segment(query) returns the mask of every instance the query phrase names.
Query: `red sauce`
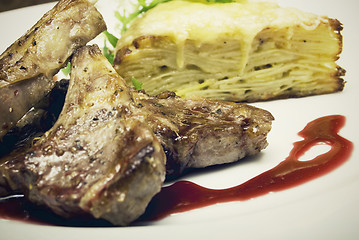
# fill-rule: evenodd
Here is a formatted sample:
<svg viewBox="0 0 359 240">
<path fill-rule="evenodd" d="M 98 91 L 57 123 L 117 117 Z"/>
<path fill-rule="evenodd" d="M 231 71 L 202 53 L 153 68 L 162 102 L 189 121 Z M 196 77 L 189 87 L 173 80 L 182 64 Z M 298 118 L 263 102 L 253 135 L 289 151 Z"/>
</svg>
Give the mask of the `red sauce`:
<svg viewBox="0 0 359 240">
<path fill-rule="evenodd" d="M 283 190 L 306 182 L 323 175 L 335 169 L 347 160 L 350 156 L 354 145 L 346 139 L 338 135 L 339 130 L 344 126 L 345 121 L 345 117 L 340 115 L 334 115 L 317 119 L 309 123 L 299 134 L 304 140 L 294 143 L 294 147 L 286 159 L 274 168 L 259 175 L 240 185 L 227 189 L 215 190 L 202 187 L 194 183 L 187 181 L 179 181 L 168 187 L 163 187 L 160 193 L 156 195 L 150 203 L 145 214 L 141 218 L 141 220 L 151 220 L 163 218 L 173 213 L 183 212 L 189 210 L 223 202 L 238 201 L 243 201 L 272 192 Z M 103 222 L 76 222 L 76 220 L 72 223 L 55 216 L 49 212 L 43 211 L 40 218 L 32 212 L 23 200 L 19 199 L 15 200 L 0 201 L 0 217 L 11 219 L 40 221 L 48 222 L 49 216 L 53 223 L 59 225 L 103 225 Z M 323 143 L 332 147 L 328 152 L 320 155 L 309 161 L 300 161 L 299 158 L 312 147 Z"/>
<path fill-rule="evenodd" d="M 283 190 L 303 183 L 325 174 L 333 170 L 347 160 L 351 154 L 353 146 L 351 142 L 338 135 L 339 130 L 342 128 L 345 122 L 345 117 L 337 115 L 320 118 L 310 123 L 298 134 L 305 139 L 295 143 L 290 155 L 282 162 L 278 165 L 270 170 L 259 175 L 240 185 L 227 189 L 215 190 L 202 187 L 194 183 L 187 181 L 179 181 L 170 186 L 162 188 L 161 192 L 152 200 L 146 213 L 145 219 L 159 219 L 171 214 L 181 212 L 214 204 L 223 202 L 238 201 L 243 201 L 272 192 Z M 320 155 L 309 161 L 300 161 L 299 159 L 307 150 L 319 143 L 324 143 L 331 146 L 331 150 L 324 154 Z"/>
</svg>

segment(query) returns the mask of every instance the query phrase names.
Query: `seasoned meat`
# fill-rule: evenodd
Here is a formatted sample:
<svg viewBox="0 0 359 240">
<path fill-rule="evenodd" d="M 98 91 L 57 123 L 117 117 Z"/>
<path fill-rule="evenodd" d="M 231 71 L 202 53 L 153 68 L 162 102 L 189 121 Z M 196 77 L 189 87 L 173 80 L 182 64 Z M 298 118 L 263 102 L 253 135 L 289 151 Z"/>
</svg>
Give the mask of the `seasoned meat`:
<svg viewBox="0 0 359 240">
<path fill-rule="evenodd" d="M 116 47 L 115 68 L 126 81 L 131 82 L 132 76 L 142 82 L 147 93 L 155 95 L 167 90 L 173 91 L 181 97 L 201 96 L 208 98 L 250 102 L 292 97 L 301 97 L 343 91 L 345 71 L 336 63 L 342 50 L 342 25 L 338 20 L 307 13 L 296 9 L 283 7 L 271 2 L 255 1 L 230 1 L 226 3 L 210 1 L 170 1 L 158 5 L 146 12 L 143 16 L 136 18 L 118 42 Z"/>
<path fill-rule="evenodd" d="M 131 89 L 134 101 L 138 108 L 136 117 L 141 117 L 141 121 L 145 121 L 156 135 L 165 151 L 167 158 L 167 175 L 174 177 L 182 173 L 185 168 L 201 168 L 209 166 L 237 161 L 246 156 L 254 155 L 264 149 L 267 145 L 266 137 L 271 129 L 272 115 L 266 111 L 246 104 L 211 100 L 201 98 L 183 99 L 177 96 L 172 92 L 165 92 L 155 97 L 151 97 L 144 92 Z M 58 84 L 51 93 L 49 106 L 42 108 L 46 113 L 50 112 L 50 114 L 43 114 L 46 118 L 42 121 L 48 122 L 47 118 L 55 115 L 61 105 L 53 101 L 62 98 L 66 92 L 66 80 L 62 80 L 62 85 Z M 30 128 L 34 132 L 43 132 L 40 124 L 35 124 Z M 18 135 L 22 132 L 13 130 L 11 136 Z M 18 126 L 15 130 L 20 130 Z"/>
<path fill-rule="evenodd" d="M 187 168 L 201 168 L 209 166 L 238 161 L 244 157 L 256 154 L 265 148 L 267 145 L 266 137 L 271 129 L 271 123 L 274 118 L 269 112 L 246 104 L 211 100 L 201 98 L 183 99 L 177 96 L 172 92 L 165 92 L 155 97 L 151 97 L 144 92 L 131 89 L 134 101 L 138 109 L 134 110 L 137 114 L 136 118 L 140 118 L 148 124 L 159 140 L 167 156 L 167 162 L 166 167 L 168 176 L 175 177 L 182 173 Z M 55 95 L 59 98 L 66 93 L 66 89 L 59 90 L 59 87 L 55 87 L 51 95 Z M 45 108 L 46 112 L 56 112 L 60 105 L 54 106 L 53 101 L 50 101 L 51 105 Z M 41 125 L 35 124 L 32 128 L 32 132 L 42 132 Z M 66 85 L 66 80 L 64 80 L 62 85 Z M 12 136 L 18 132 L 12 131 Z"/>
<path fill-rule="evenodd" d="M 53 88 L 54 84 L 52 80 L 54 74 L 67 63 L 69 57 L 75 50 L 84 45 L 106 29 L 106 26 L 102 16 L 96 9 L 93 4 L 86 0 L 60 0 L 55 7 L 48 12 L 28 31 L 0 55 L 0 99 L 1 103 L 0 108 L 0 141 L 5 134 L 12 128 L 21 117 Z"/>
<path fill-rule="evenodd" d="M 245 104 L 208 100 L 201 98 L 183 100 L 172 92 L 165 92 L 155 97 L 150 97 L 146 93 L 129 88 L 96 46 L 82 48 L 76 52 L 72 59 L 71 77 L 64 105 L 59 117 L 53 127 L 40 138 L 27 150 L 18 149 L 3 158 L 0 162 L 0 196 L 12 193 L 22 193 L 31 201 L 48 207 L 58 214 L 67 217 L 83 215 L 105 219 L 116 225 L 126 225 L 140 216 L 153 196 L 160 191 L 166 174 L 178 175 L 186 168 L 196 168 L 236 161 L 246 156 L 256 154 L 267 146 L 266 137 L 271 128 L 272 116 L 269 112 Z"/>
<path fill-rule="evenodd" d="M 155 97 L 151 97 L 142 92 L 133 91 L 134 101 L 140 108 L 142 114 L 146 115 L 146 120 L 154 132 L 164 148 L 167 158 L 167 175 L 180 175 L 185 168 L 201 168 L 213 165 L 234 162 L 244 157 L 256 154 L 265 148 L 267 145 L 266 137 L 271 129 L 271 123 L 274 119 L 272 115 L 266 111 L 246 104 L 220 101 L 209 100 L 203 98 L 183 99 L 177 96 L 172 92 L 165 92 Z"/>
<path fill-rule="evenodd" d="M 132 100 L 131 94 L 123 80 L 114 70 L 97 46 L 82 48 L 73 55 L 71 78 L 63 109 L 54 126 L 47 132 L 28 150 L 8 155 L 1 161 L 0 168 L 1 176 L 0 180 L 1 192 L 19 192 L 24 194 L 30 201 L 47 206 L 57 214 L 67 217 L 86 215 L 107 220 L 116 225 L 126 225 L 140 216 L 153 196 L 160 190 L 165 177 L 165 155 L 161 146 L 150 127 L 135 116 L 136 108 Z"/>
</svg>

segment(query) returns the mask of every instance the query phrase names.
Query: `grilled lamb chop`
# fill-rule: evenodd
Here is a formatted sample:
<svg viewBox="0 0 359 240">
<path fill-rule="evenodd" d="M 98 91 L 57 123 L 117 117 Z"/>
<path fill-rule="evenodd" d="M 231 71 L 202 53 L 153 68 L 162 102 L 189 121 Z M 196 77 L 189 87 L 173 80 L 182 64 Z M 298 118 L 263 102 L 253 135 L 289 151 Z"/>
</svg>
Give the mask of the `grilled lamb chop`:
<svg viewBox="0 0 359 240">
<path fill-rule="evenodd" d="M 124 225 L 128 224 L 140 216 L 153 196 L 160 190 L 165 177 L 165 156 L 160 144 L 151 129 L 143 122 L 133 116 L 136 109 L 129 90 L 122 79 L 114 70 L 97 46 L 82 48 L 74 54 L 72 61 L 72 70 L 70 84 L 63 109 L 55 125 L 47 132 L 27 151 L 8 155 L 1 161 L 0 168 L 1 175 L 0 182 L 3 191 L 23 193 L 30 201 L 47 206 L 57 214 L 67 217 L 82 215 L 88 215 L 98 218 L 105 219 L 116 225 Z"/>
<path fill-rule="evenodd" d="M 93 4 L 86 0 L 61 0 L 55 7 L 48 12 L 29 30 L 0 55 L 0 99 L 1 103 L 0 108 L 0 142 L 4 135 L 8 132 L 25 113 L 53 89 L 54 83 L 52 79 L 54 74 L 67 63 L 68 59 L 75 49 L 85 45 L 107 28 L 102 16 L 96 9 Z"/>
<path fill-rule="evenodd" d="M 153 98 L 142 92 L 133 91 L 134 101 L 141 109 L 141 114 L 146 115 L 146 120 L 154 132 L 164 148 L 167 158 L 167 175 L 177 176 L 182 173 L 185 168 L 201 168 L 213 165 L 234 162 L 246 156 L 254 155 L 259 152 L 267 146 L 266 136 L 271 129 L 271 123 L 274 119 L 272 115 L 266 111 L 246 104 L 229 102 L 208 100 L 203 98 L 183 99 L 177 96 L 172 92 L 165 92 Z"/>
</svg>

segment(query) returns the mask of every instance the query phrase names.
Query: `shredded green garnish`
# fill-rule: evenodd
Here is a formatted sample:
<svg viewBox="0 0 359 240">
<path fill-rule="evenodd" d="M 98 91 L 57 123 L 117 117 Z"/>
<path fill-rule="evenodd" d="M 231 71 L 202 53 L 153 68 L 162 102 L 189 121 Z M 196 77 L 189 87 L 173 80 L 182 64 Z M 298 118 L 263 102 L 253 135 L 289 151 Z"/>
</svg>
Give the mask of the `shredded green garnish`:
<svg viewBox="0 0 359 240">
<path fill-rule="evenodd" d="M 135 89 L 140 90 L 142 89 L 143 82 L 138 81 L 136 78 L 132 77 L 131 82 L 132 80 L 132 83 L 135 88 Z"/>
</svg>

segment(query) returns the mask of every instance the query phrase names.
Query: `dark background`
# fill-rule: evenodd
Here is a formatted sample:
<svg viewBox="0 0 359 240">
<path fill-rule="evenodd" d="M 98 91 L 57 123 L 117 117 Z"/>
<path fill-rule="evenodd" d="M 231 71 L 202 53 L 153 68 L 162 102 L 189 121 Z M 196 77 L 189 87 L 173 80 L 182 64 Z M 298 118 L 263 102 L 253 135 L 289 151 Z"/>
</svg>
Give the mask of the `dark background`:
<svg viewBox="0 0 359 240">
<path fill-rule="evenodd" d="M 0 0 L 0 12 L 6 11 L 18 8 L 34 5 L 51 2 L 53 2 L 56 0 Z"/>
</svg>

